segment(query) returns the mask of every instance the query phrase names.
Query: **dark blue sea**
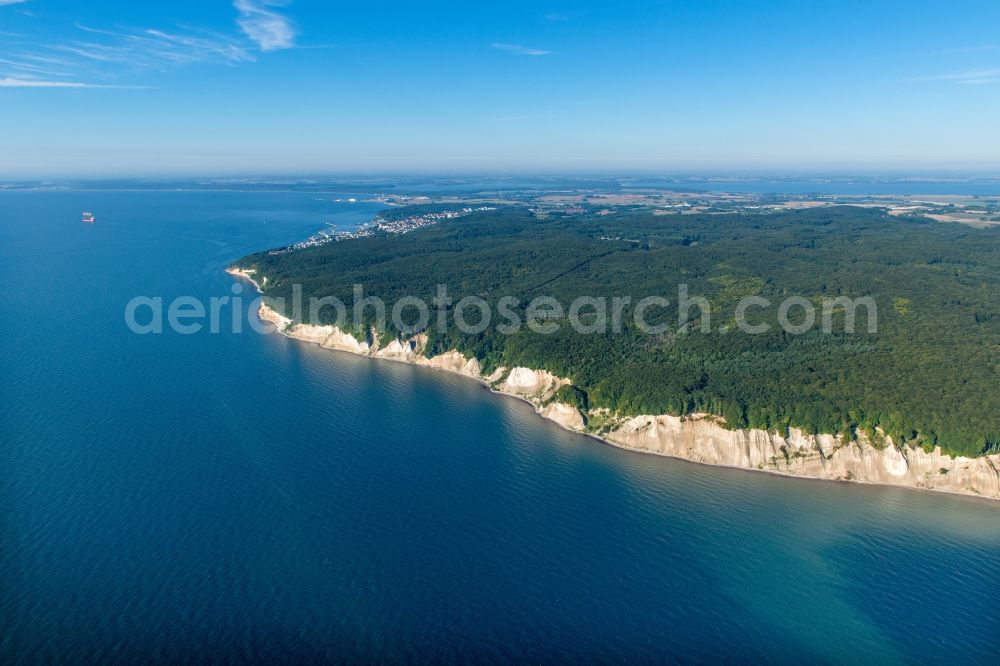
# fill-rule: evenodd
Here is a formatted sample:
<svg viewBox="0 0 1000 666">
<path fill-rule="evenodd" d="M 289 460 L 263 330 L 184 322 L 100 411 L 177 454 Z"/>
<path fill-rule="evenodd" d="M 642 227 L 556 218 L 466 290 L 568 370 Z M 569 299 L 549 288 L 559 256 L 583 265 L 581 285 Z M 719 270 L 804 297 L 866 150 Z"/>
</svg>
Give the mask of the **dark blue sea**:
<svg viewBox="0 0 1000 666">
<path fill-rule="evenodd" d="M 124 307 L 133 296 L 234 296 L 225 265 L 248 252 L 298 241 L 332 222 L 344 229 L 373 215 L 375 204 L 333 202 L 334 196 L 261 193 L 0 193 L 0 288 L 3 318 L 0 351 L 0 663 L 301 662 L 612 662 L 691 661 L 997 664 L 1000 656 L 1000 503 L 905 490 L 798 480 L 703 466 L 618 450 L 543 422 L 525 403 L 491 394 L 473 381 L 420 368 L 332 352 L 272 334 L 248 332 L 133 334 L 124 323 Z M 81 224 L 82 210 L 96 213 L 96 225 Z"/>
</svg>

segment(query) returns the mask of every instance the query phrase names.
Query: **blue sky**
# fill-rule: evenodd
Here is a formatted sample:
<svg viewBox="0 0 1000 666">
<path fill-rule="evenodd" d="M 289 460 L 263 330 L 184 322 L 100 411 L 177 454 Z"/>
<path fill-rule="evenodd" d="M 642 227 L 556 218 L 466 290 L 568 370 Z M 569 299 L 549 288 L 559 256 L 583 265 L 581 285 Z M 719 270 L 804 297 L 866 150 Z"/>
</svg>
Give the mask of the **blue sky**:
<svg viewBox="0 0 1000 666">
<path fill-rule="evenodd" d="M 630 171 L 787 170 L 1000 171 L 1000 2 L 773 1 L 769 3 L 703 1 L 587 3 L 348 3 L 248 0 L 62 2 L 55 0 L 0 0 L 0 176 L 291 173 L 386 171 Z"/>
</svg>

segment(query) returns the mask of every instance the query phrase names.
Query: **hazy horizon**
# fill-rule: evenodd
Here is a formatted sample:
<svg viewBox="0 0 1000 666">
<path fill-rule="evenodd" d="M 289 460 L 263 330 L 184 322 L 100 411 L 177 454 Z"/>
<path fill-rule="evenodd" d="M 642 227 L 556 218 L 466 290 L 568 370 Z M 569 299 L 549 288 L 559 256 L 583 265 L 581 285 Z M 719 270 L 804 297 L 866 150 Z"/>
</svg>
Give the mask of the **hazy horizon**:
<svg viewBox="0 0 1000 666">
<path fill-rule="evenodd" d="M 944 182 L 951 181 L 1000 181 L 1000 167 L 991 170 L 985 169 L 888 170 L 871 169 L 841 170 L 775 169 L 771 170 L 709 169 L 687 171 L 655 170 L 591 170 L 577 169 L 543 170 L 539 169 L 503 170 L 472 169 L 464 170 L 340 170 L 271 172 L 259 170 L 235 171 L 207 171 L 185 170 L 142 173 L 113 171 L 104 173 L 73 172 L 44 174 L 0 174 L 0 184 L 51 183 L 99 183 L 104 181 L 143 182 L 247 181 L 278 184 L 282 181 L 300 182 L 330 180 L 354 181 L 429 180 L 457 180 L 560 179 L 630 180 L 647 178 L 668 183 L 727 181 L 819 181 L 828 180 L 849 182 L 884 181 Z"/>
</svg>

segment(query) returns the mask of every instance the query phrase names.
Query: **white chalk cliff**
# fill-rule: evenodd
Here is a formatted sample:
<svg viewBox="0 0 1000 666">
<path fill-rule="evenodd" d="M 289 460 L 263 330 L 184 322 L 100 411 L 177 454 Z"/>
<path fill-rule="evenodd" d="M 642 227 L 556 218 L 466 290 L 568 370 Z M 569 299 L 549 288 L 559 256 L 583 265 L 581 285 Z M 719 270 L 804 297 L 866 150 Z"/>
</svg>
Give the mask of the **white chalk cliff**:
<svg viewBox="0 0 1000 666">
<path fill-rule="evenodd" d="M 453 350 L 428 358 L 423 354 L 427 339 L 423 334 L 408 340 L 394 340 L 383 348 L 359 340 L 336 327 L 295 324 L 263 303 L 259 312 L 261 319 L 274 323 L 278 330 L 287 336 L 325 347 L 384 359 L 412 363 L 479 379 L 498 392 L 515 396 L 532 403 L 539 414 L 573 431 L 588 432 L 585 417 L 600 416 L 604 426 L 598 436 L 614 446 L 702 463 L 802 477 L 911 487 L 1000 499 L 1000 454 L 973 458 L 947 456 L 937 448 L 930 452 L 908 446 L 897 446 L 888 438 L 878 447 L 862 434 L 853 440 L 831 435 L 809 435 L 792 428 L 787 436 L 757 429 L 733 430 L 725 428 L 718 417 L 700 414 L 684 416 L 660 415 L 617 417 L 604 410 L 593 410 L 586 416 L 573 406 L 552 400 L 558 388 L 571 382 L 542 370 L 520 367 L 499 369 L 484 377 L 478 361 Z"/>
</svg>

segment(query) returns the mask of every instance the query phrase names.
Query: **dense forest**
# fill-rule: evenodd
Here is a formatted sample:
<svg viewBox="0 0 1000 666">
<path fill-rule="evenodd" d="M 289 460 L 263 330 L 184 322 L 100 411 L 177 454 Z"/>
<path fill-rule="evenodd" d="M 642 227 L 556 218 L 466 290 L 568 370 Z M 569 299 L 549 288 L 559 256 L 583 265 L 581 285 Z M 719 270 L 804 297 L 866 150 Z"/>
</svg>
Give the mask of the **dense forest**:
<svg viewBox="0 0 1000 666">
<path fill-rule="evenodd" d="M 432 316 L 427 355 L 455 348 L 478 358 L 485 369 L 522 365 L 551 371 L 574 381 L 574 404 L 609 408 L 623 414 L 708 412 L 723 415 L 728 426 L 785 430 L 792 425 L 813 432 L 885 431 L 899 441 L 942 448 L 952 454 L 975 455 L 1000 449 L 1000 231 L 889 215 L 879 208 L 833 207 L 767 214 L 654 214 L 648 210 L 625 207 L 567 215 L 537 215 L 520 205 L 470 215 L 402 235 L 383 234 L 299 251 L 250 255 L 237 263 L 267 278 L 265 294 L 269 299 L 292 298 L 292 284 L 301 284 L 306 297 L 336 296 L 351 308 L 355 283 L 391 304 L 404 295 L 432 300 L 438 284 L 446 284 L 453 300 L 476 294 L 494 306 L 505 295 L 518 299 L 520 311 L 536 296 L 551 296 L 568 305 L 576 296 L 630 297 L 621 330 L 588 335 L 576 332 L 563 320 L 554 320 L 554 332 L 544 335 L 525 329 L 510 335 L 500 333 L 498 318 L 482 333 L 466 336 L 453 325 L 439 331 Z M 877 304 L 877 332 L 868 333 L 863 309 L 855 333 L 844 332 L 843 311 L 835 311 L 833 333 L 824 333 L 819 326 L 795 336 L 774 325 L 767 334 L 752 335 L 732 330 L 735 303 L 749 294 L 768 298 L 775 306 L 753 309 L 753 323 L 777 323 L 777 304 L 790 295 L 802 296 L 819 305 L 825 298 L 871 296 Z M 711 331 L 702 334 L 700 321 L 678 328 L 677 286 L 681 284 L 711 303 Z M 631 309 L 638 300 L 653 295 L 669 298 L 670 306 L 650 310 L 649 320 L 674 324 L 669 330 L 651 336 L 634 325 Z M 397 335 L 390 322 L 383 334 Z"/>
</svg>

